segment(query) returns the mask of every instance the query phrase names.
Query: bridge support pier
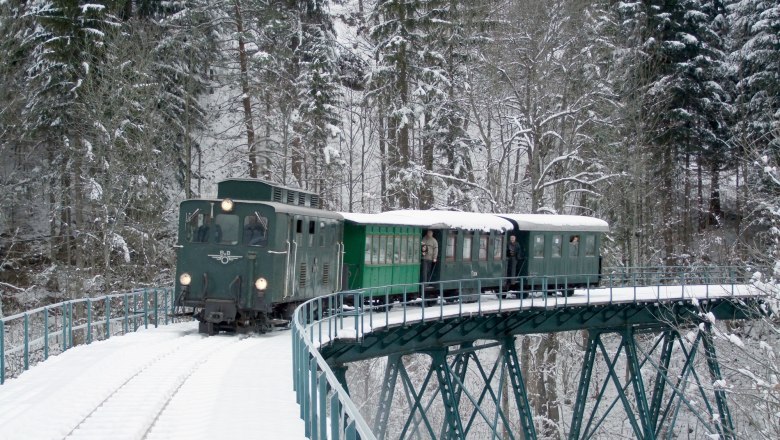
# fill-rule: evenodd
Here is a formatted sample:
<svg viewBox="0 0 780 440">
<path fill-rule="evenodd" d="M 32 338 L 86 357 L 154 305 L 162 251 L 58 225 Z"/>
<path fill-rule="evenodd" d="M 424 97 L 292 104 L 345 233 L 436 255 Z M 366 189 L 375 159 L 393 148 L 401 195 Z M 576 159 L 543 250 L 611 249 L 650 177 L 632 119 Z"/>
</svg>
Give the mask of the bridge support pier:
<svg viewBox="0 0 780 440">
<path fill-rule="evenodd" d="M 630 327 L 590 330 L 568 438 L 572 440 L 587 439 L 597 437 L 599 428 L 615 406 L 620 401 L 636 438 L 649 440 L 674 435 L 680 410 L 684 405 L 689 411 L 689 420 L 698 419 L 698 423 L 711 435 L 716 435 L 725 440 L 734 439 L 734 431 L 725 393 L 720 385 L 721 377 L 713 343 L 710 324 L 699 326 L 693 341 L 681 337 L 677 330 L 667 327 L 662 329 Z M 592 407 L 587 422 L 584 416 L 587 403 L 592 394 L 591 383 L 593 368 L 600 354 L 608 373 L 600 385 L 596 400 Z M 700 344 L 704 346 L 707 366 L 715 387 L 705 386 L 696 370 L 696 358 Z M 638 335 L 660 332 L 660 337 L 656 338 L 650 351 L 644 352 L 637 340 Z M 607 334 L 617 335 L 621 340 L 611 356 L 602 338 Z M 615 397 L 603 413 L 598 414 L 599 407 L 607 400 L 607 389 L 610 382 L 614 385 Z M 651 397 L 648 402 L 642 369 L 654 377 Z M 682 365 L 678 373 L 669 373 L 674 354 L 682 355 Z M 621 353 L 625 357 L 626 380 L 622 383 L 617 367 L 621 359 Z M 691 377 L 695 383 L 696 395 L 688 397 L 686 390 L 691 386 Z M 718 408 L 716 413 L 710 401 L 710 394 L 714 399 Z M 653 360 L 652 355 L 660 345 L 658 360 Z M 706 409 L 706 416 L 700 414 Z"/>
</svg>

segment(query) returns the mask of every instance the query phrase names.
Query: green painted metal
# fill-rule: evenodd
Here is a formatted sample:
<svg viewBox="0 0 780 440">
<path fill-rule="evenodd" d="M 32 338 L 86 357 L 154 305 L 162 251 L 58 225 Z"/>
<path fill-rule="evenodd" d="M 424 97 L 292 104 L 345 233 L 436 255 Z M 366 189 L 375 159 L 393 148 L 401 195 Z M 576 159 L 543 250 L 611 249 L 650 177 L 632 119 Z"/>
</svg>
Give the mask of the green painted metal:
<svg viewBox="0 0 780 440">
<path fill-rule="evenodd" d="M 519 414 L 524 437 L 527 440 L 536 439 L 536 434 L 533 422 L 533 417 L 527 396 L 527 393 L 515 347 L 515 337 L 505 339 L 503 347 L 504 359 L 515 396 L 515 400 L 518 407 Z"/>
<path fill-rule="evenodd" d="M 589 388 L 596 356 L 598 341 L 597 333 L 589 332 L 588 341 L 580 374 L 580 379 L 576 396 L 575 403 L 572 414 L 572 420 L 569 433 L 568 440 L 577 440 L 581 438 L 580 433 L 582 425 L 585 406 L 587 402 Z"/>
<path fill-rule="evenodd" d="M 729 409 L 725 392 L 722 385 L 722 377 L 712 337 L 712 327 L 710 322 L 707 322 L 703 331 L 703 344 L 708 366 L 715 388 L 714 392 L 717 405 L 719 422 L 718 426 L 721 438 L 729 440 L 736 439 L 733 422 Z"/>
<path fill-rule="evenodd" d="M 642 429 L 642 438 L 649 440 L 655 438 L 655 430 L 651 419 L 640 366 L 637 356 L 636 341 L 633 327 L 627 327 L 623 336 L 626 343 L 626 358 L 629 369 L 631 381 L 633 385 L 637 411 L 637 415 Z"/>
<path fill-rule="evenodd" d="M 657 370 L 650 408 L 650 418 L 656 436 L 660 435 L 660 427 L 658 424 L 666 382 L 663 377 L 669 375 L 669 367 L 672 356 L 675 338 L 680 336 L 674 331 L 668 330 L 663 332 L 663 347 L 660 355 L 659 366 Z"/>
<path fill-rule="evenodd" d="M 377 291 L 371 295 L 381 298 L 385 295 L 400 294 L 404 291 L 402 285 L 420 282 L 420 245 L 421 229 L 417 227 L 388 225 L 364 224 L 348 221 L 344 225 L 344 264 L 348 273 L 347 288 L 352 289 L 381 286 L 392 286 L 382 292 Z M 416 283 L 413 292 L 418 291 Z"/>
<path fill-rule="evenodd" d="M 331 439 L 353 439 L 372 440 L 376 438 L 349 397 L 346 389 L 341 384 L 342 380 L 346 385 L 346 367 L 331 369 L 314 347 L 313 343 L 315 338 L 313 328 L 306 329 L 300 323 L 322 317 L 323 301 L 312 300 L 295 310 L 292 329 L 293 347 L 293 375 L 296 398 L 301 408 L 301 415 L 307 427 L 307 436 L 318 435 L 320 440 L 325 439 L 325 420 L 329 413 L 331 422 L 329 433 Z M 328 389 L 332 391 L 332 395 L 327 399 Z M 316 313 L 310 309 L 315 307 L 319 309 Z M 323 328 L 319 327 L 321 334 Z"/>
<path fill-rule="evenodd" d="M 459 403 L 453 388 L 453 378 L 446 359 L 447 352 L 446 348 L 429 352 L 432 359 L 432 368 L 436 373 L 440 392 L 444 406 L 446 431 L 447 438 L 454 439 L 459 439 L 464 438 L 463 428 L 458 410 L 459 408 Z"/>
<path fill-rule="evenodd" d="M 45 360 L 51 356 L 51 343 L 61 344 L 58 352 L 64 352 L 78 343 L 90 343 L 97 339 L 108 339 L 111 335 L 111 321 L 126 321 L 130 319 L 160 321 L 159 310 L 152 310 L 147 307 L 146 314 L 140 313 L 135 316 L 128 316 L 127 310 L 121 302 L 118 310 L 112 310 L 111 305 L 112 300 L 133 296 L 135 302 L 142 301 L 143 291 L 109 295 L 96 298 L 83 298 L 45 306 L 0 319 L 2 329 L 8 326 L 21 337 L 16 346 L 13 340 L 10 345 L 5 340 L 0 348 L 0 357 L 4 360 L 9 353 L 19 353 L 19 363 L 10 364 L 10 375 L 14 377 L 33 366 L 38 360 Z M 94 308 L 99 301 L 104 301 L 106 317 L 104 321 L 105 331 L 96 333 L 93 328 L 96 317 Z M 155 291 L 167 296 L 172 293 L 171 289 L 164 288 Z M 51 309 L 60 310 L 54 316 L 55 320 L 50 319 Z M 9 373 L 4 367 L 0 366 L 5 378 Z M 87 322 L 79 322 L 76 316 L 83 316 Z M 161 311 L 167 315 L 167 310 Z"/>
<path fill-rule="evenodd" d="M 5 320 L 0 321 L 0 384 L 4 384 L 5 380 Z"/>
<path fill-rule="evenodd" d="M 108 339 L 111 337 L 111 300 L 107 297 L 105 301 L 105 311 L 104 311 L 106 319 L 105 324 L 105 338 Z"/>
<path fill-rule="evenodd" d="M 414 385 L 405 368 L 400 368 L 399 370 L 408 404 L 411 409 L 400 434 L 400 438 L 405 438 L 410 428 L 413 424 L 416 431 L 419 422 L 414 422 L 418 416 L 425 426 L 430 436 L 435 437 L 434 430 L 430 422 L 422 405 L 422 398 L 434 374 L 434 368 L 430 368 L 420 387 L 420 392 L 416 391 Z"/>
<path fill-rule="evenodd" d="M 49 353 L 49 310 L 47 305 L 44 309 L 44 360 L 48 359 Z"/>
<path fill-rule="evenodd" d="M 399 367 L 402 367 L 400 355 L 395 354 L 387 357 L 387 362 L 384 377 L 381 386 L 380 397 L 378 403 L 377 411 L 374 420 L 374 431 L 379 440 L 384 440 L 386 435 L 387 425 L 398 376 Z"/>
</svg>

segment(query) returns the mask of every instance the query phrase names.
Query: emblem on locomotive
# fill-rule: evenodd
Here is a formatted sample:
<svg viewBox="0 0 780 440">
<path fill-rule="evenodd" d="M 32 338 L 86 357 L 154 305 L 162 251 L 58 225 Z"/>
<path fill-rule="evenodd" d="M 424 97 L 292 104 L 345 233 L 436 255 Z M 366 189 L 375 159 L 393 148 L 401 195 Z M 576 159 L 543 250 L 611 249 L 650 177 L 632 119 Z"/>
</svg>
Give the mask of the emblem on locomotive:
<svg viewBox="0 0 780 440">
<path fill-rule="evenodd" d="M 220 251 L 219 255 L 213 254 L 209 254 L 208 256 L 222 263 L 223 264 L 227 264 L 232 261 L 242 258 L 242 256 L 237 256 L 231 255 L 230 251 Z"/>
</svg>

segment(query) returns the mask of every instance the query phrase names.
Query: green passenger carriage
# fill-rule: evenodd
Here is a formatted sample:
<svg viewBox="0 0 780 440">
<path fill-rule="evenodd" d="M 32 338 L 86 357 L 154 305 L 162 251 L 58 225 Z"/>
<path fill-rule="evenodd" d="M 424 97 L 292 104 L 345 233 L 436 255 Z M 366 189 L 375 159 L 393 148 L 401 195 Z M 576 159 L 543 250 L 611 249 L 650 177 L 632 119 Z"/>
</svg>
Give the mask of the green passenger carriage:
<svg viewBox="0 0 780 440">
<path fill-rule="evenodd" d="M 524 258 L 521 262 L 518 272 L 522 290 L 547 289 L 565 291 L 567 295 L 573 294 L 575 288 L 598 285 L 600 281 L 601 265 L 601 258 L 600 254 L 602 235 L 610 230 L 606 221 L 584 216 L 529 214 L 500 214 L 500 216 L 512 222 L 514 233 L 524 252 Z"/>
<path fill-rule="evenodd" d="M 353 290 L 369 287 L 390 286 L 382 295 L 413 294 L 419 291 L 420 269 L 420 240 L 422 232 L 420 225 L 413 225 L 386 214 L 365 214 L 343 213 L 344 219 L 345 250 L 344 263 L 346 284 L 344 289 Z"/>
</svg>

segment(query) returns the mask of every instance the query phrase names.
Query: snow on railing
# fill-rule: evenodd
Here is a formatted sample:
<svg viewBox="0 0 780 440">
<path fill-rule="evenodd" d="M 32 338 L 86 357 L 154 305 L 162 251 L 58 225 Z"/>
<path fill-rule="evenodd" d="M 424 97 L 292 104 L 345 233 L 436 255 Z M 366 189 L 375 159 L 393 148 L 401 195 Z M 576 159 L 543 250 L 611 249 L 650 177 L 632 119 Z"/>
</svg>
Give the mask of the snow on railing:
<svg viewBox="0 0 780 440">
<path fill-rule="evenodd" d="M 51 356 L 59 354 L 75 346 L 89 343 L 134 331 L 141 327 L 165 325 L 173 321 L 169 315 L 173 310 L 174 305 L 173 289 L 169 287 L 139 289 L 129 292 L 106 295 L 101 297 L 75 299 L 45 306 L 0 319 L 0 384 L 4 383 L 6 378 L 13 378 Z"/>
<path fill-rule="evenodd" d="M 337 339 L 347 342 L 361 343 L 363 337 L 376 329 L 416 322 L 530 309 L 634 303 L 656 303 L 684 301 L 694 303 L 718 299 L 736 299 L 768 295 L 750 271 L 732 267 L 682 268 L 605 268 L 603 275 L 545 276 L 522 277 L 512 280 L 506 278 L 472 279 L 378 287 L 337 293 L 310 300 L 296 309 L 293 321 L 294 376 L 295 390 L 308 437 L 314 439 L 354 439 L 356 431 L 362 439 L 373 439 L 374 435 L 332 370 L 319 352 L 319 347 Z M 504 288 L 508 281 L 513 281 L 519 288 L 508 290 Z"/>
</svg>

